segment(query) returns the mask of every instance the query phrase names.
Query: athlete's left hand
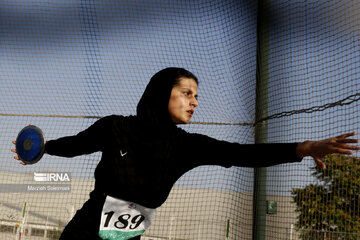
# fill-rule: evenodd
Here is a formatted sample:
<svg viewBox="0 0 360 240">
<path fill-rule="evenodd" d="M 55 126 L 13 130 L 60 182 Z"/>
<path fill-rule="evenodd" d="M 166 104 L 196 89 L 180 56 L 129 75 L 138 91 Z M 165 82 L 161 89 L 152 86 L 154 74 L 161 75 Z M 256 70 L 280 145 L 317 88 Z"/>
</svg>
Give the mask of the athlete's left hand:
<svg viewBox="0 0 360 240">
<path fill-rule="evenodd" d="M 304 157 L 309 156 L 313 157 L 317 166 L 323 169 L 326 169 L 326 165 L 322 160 L 326 155 L 331 154 L 337 153 L 338 154 L 353 155 L 352 151 L 360 150 L 360 147 L 349 144 L 359 143 L 359 139 L 347 139 L 353 136 L 357 133 L 353 132 L 344 134 L 339 136 L 326 139 L 318 141 L 306 141 L 298 144 L 296 149 L 296 153 L 299 158 L 303 158 Z"/>
</svg>

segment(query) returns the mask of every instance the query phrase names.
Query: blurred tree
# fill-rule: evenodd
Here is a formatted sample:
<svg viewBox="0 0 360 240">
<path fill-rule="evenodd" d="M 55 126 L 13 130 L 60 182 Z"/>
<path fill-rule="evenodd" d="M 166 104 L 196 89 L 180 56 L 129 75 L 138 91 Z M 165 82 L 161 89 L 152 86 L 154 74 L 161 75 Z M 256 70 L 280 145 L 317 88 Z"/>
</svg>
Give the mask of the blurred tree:
<svg viewBox="0 0 360 240">
<path fill-rule="evenodd" d="M 329 155 L 325 157 L 324 161 L 327 166 L 326 170 L 322 170 L 316 167 L 312 168 L 314 177 L 318 179 L 318 183 L 309 185 L 302 189 L 292 189 L 293 197 L 296 204 L 296 211 L 299 215 L 296 227 L 301 234 L 301 239 L 306 240 L 330 240 L 337 239 L 347 240 L 360 239 L 360 216 L 359 212 L 360 196 L 360 162 L 358 158 L 341 155 Z"/>
</svg>

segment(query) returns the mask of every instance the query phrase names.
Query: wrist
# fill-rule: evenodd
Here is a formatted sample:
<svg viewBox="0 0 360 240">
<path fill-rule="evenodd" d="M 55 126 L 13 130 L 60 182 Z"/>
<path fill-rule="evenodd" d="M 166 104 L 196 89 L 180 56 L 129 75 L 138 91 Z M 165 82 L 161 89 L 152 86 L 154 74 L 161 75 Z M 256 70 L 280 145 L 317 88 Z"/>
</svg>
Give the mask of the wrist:
<svg viewBox="0 0 360 240">
<path fill-rule="evenodd" d="M 300 143 L 299 143 L 296 148 L 296 156 L 299 158 L 303 158 L 307 156 L 310 156 L 309 151 L 311 143 L 311 141 L 305 141 Z"/>
</svg>

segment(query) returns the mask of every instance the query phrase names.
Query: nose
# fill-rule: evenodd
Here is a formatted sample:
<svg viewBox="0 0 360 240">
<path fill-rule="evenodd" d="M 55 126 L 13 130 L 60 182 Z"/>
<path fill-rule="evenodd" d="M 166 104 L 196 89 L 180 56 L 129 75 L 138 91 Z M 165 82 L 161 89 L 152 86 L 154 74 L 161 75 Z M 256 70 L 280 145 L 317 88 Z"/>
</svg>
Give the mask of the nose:
<svg viewBox="0 0 360 240">
<path fill-rule="evenodd" d="M 194 108 L 198 106 L 198 104 L 199 104 L 197 99 L 195 98 L 197 97 L 193 97 L 190 103 L 191 106 L 194 107 Z"/>
</svg>

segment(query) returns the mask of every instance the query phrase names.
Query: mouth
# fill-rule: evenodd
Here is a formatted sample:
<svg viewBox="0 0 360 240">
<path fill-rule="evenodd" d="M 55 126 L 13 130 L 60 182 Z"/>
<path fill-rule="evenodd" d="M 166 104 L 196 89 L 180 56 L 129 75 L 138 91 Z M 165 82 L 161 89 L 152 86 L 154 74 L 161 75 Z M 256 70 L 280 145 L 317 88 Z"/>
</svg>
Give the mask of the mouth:
<svg viewBox="0 0 360 240">
<path fill-rule="evenodd" d="M 191 116 L 194 114 L 194 110 L 190 109 L 192 110 L 188 110 L 187 113 Z"/>
</svg>

